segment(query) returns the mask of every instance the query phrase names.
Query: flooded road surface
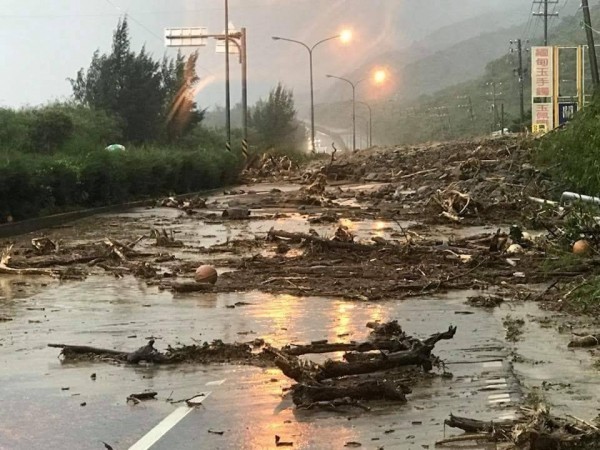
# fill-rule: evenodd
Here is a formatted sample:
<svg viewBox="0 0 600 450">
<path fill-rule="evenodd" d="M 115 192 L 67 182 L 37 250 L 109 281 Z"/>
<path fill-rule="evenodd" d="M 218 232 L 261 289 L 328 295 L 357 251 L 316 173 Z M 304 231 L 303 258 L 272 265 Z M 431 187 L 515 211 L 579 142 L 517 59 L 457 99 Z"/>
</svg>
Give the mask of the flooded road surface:
<svg viewBox="0 0 600 450">
<path fill-rule="evenodd" d="M 598 414 L 600 382 L 587 351 L 566 349 L 570 334 L 558 334 L 535 304 L 506 302 L 496 309 L 473 308 L 464 304 L 471 291 L 453 292 L 444 296 L 375 303 L 326 298 L 271 295 L 257 292 L 226 294 L 203 293 L 180 295 L 150 287 L 132 277 L 116 278 L 106 274 L 81 281 L 60 282 L 49 278 L 0 277 L 0 320 L 0 397 L 0 449 L 102 449 L 105 441 L 116 449 L 128 449 L 182 405 L 167 401 L 186 399 L 200 393 L 208 394 L 201 405 L 171 429 L 167 429 L 152 449 L 275 449 L 275 435 L 299 449 L 342 449 L 354 442 L 367 449 L 427 449 L 444 437 L 444 420 L 451 414 L 489 420 L 512 418 L 532 386 L 551 404 L 553 411 L 591 418 Z M 276 346 L 325 339 L 336 341 L 366 339 L 366 322 L 397 320 L 410 335 L 423 338 L 456 324 L 458 331 L 454 339 L 440 341 L 433 352 L 444 361 L 454 377 L 426 376 L 408 397 L 407 404 L 371 403 L 372 411 L 348 410 L 336 413 L 296 410 L 282 391 L 292 383 L 278 370 L 252 367 L 187 365 L 175 367 L 125 366 L 103 363 L 62 364 L 50 343 L 84 345 L 133 351 L 154 337 L 157 348 L 204 341 L 247 342 L 259 337 Z M 186 247 L 168 250 L 185 258 L 217 259 L 219 255 L 200 253 L 197 249 L 233 240 L 263 238 L 271 227 L 293 232 L 308 232 L 311 227 L 324 237 L 333 234 L 337 224 L 308 224 L 306 214 L 291 210 L 253 210 L 251 214 L 266 217 L 244 221 L 198 220 L 177 209 L 137 209 L 125 214 L 108 215 L 82 220 L 72 227 L 52 231 L 60 236 L 83 243 L 101 240 L 113 230 L 119 236 L 147 235 L 152 228 L 164 228 L 186 243 Z M 398 223 L 372 220 L 342 220 L 359 239 L 400 239 Z M 429 238 L 465 237 L 493 231 L 490 227 L 447 227 L 430 228 Z M 520 342 L 507 343 L 502 322 L 507 315 L 526 320 Z M 125 401 L 128 395 L 146 390 L 158 391 L 158 399 L 134 405 Z M 236 203 L 235 197 L 217 196 L 210 199 L 221 207 Z M 138 248 L 156 251 L 151 239 L 144 239 Z M 446 429 L 446 435 L 459 435 L 459 431 Z M 276 185 L 258 188 L 266 193 Z"/>
<path fill-rule="evenodd" d="M 501 316 L 519 313 L 504 307 L 493 312 L 473 309 L 463 304 L 469 292 L 455 293 L 446 297 L 382 303 L 360 303 L 322 298 L 303 298 L 257 294 L 204 294 L 175 297 L 130 278 L 93 277 L 83 282 L 51 285 L 29 298 L 5 300 L 0 308 L 0 315 L 10 315 L 14 320 L 2 324 L 0 356 L 4 369 L 0 377 L 3 406 L 0 417 L 0 448 L 102 448 L 101 440 L 119 448 L 128 448 L 177 408 L 165 399 L 185 399 L 203 391 L 211 393 L 200 407 L 164 436 L 153 448 L 275 448 L 275 434 L 294 443 L 294 448 L 342 448 L 349 442 L 360 442 L 364 448 L 433 448 L 433 443 L 444 435 L 443 421 L 451 413 L 487 419 L 513 418 L 522 391 L 512 372 L 509 360 L 511 349 L 505 344 Z M 459 326 L 455 339 L 438 343 L 435 353 L 446 361 L 453 378 L 430 377 L 409 396 L 407 404 L 374 404 L 372 412 L 353 411 L 337 414 L 294 410 L 290 399 L 282 398 L 282 389 L 291 384 L 277 369 L 229 366 L 186 366 L 167 368 L 117 366 L 103 363 L 66 365 L 59 362 L 57 349 L 47 348 L 48 343 L 89 345 L 130 351 L 144 344 L 146 339 L 154 336 L 157 348 L 199 340 L 248 341 L 260 336 L 275 345 L 319 339 L 340 340 L 339 335 L 358 340 L 367 337 L 366 321 L 398 319 L 408 333 L 422 338 L 453 325 Z M 536 348 L 557 363 L 563 360 L 555 353 L 560 342 L 546 343 L 546 336 L 536 332 L 525 348 Z M 158 400 L 134 405 L 125 403 L 127 395 L 148 389 L 158 391 Z M 243 307 L 226 308 L 241 301 L 251 304 Z M 554 372 L 555 366 L 547 365 L 548 377 Z M 533 377 L 543 364 L 529 370 Z M 572 376 L 566 367 L 559 376 Z M 579 396 L 593 395 L 584 389 Z"/>
</svg>

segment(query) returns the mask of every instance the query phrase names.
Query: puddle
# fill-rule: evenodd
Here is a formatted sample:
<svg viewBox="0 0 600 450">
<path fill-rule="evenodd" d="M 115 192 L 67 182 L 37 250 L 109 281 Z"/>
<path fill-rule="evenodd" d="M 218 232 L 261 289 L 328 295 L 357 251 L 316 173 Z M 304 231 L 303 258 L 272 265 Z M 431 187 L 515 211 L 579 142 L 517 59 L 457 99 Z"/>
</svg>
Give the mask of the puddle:
<svg viewBox="0 0 600 450">
<path fill-rule="evenodd" d="M 200 247 L 209 247 L 235 240 L 261 238 L 265 238 L 271 228 L 292 232 L 307 233 L 312 229 L 324 237 L 331 237 L 335 234 L 338 224 L 334 223 L 320 224 L 312 224 L 308 222 L 309 216 L 296 213 L 288 214 L 283 218 L 242 220 L 238 221 L 218 221 L 214 223 L 186 218 L 179 220 L 174 219 L 183 217 L 183 213 L 174 209 L 163 208 L 150 210 L 140 209 L 124 214 L 110 215 L 104 216 L 109 219 L 136 218 L 134 222 L 130 224 L 128 232 L 146 235 L 152 227 L 164 227 L 168 232 L 173 231 L 175 239 L 182 240 L 187 246 Z M 382 221 L 341 219 L 339 223 L 349 228 L 358 241 L 369 241 L 374 237 L 379 237 L 390 240 L 399 239 L 398 234 L 400 230 L 396 223 L 389 221 Z M 147 239 L 139 243 L 139 248 L 152 249 L 152 239 Z M 173 254 L 178 255 L 189 254 L 189 249 L 176 249 L 168 249 Z M 263 210 L 253 213 L 261 216 L 276 213 L 272 210 Z M 160 225 L 156 225 L 158 219 L 164 219 L 164 224 Z M 412 222 L 402 222 L 402 227 L 408 227 Z"/>
<path fill-rule="evenodd" d="M 206 294 L 177 297 L 148 287 L 132 278 L 114 279 L 91 277 L 84 282 L 68 283 L 28 298 L 27 307 L 46 309 L 25 310 L 12 321 L 3 324 L 0 357 L 7 369 L 0 376 L 0 389 L 4 404 L 0 419 L 4 432 L 0 432 L 0 448 L 43 448 L 52 430 L 62 429 L 54 443 L 63 448 L 96 449 L 100 440 L 125 449 L 175 408 L 164 401 L 166 397 L 184 398 L 208 389 L 213 392 L 203 409 L 185 419 L 174 434 L 155 448 L 196 448 L 199 436 L 211 448 L 271 448 L 276 434 L 293 439 L 296 448 L 343 448 L 346 442 L 359 441 L 367 448 L 386 444 L 386 448 L 420 448 L 443 436 L 443 420 L 451 413 L 494 419 L 512 414 L 520 395 L 507 362 L 502 326 L 493 312 L 477 311 L 475 315 L 464 314 L 473 310 L 463 304 L 470 292 L 457 293 L 441 299 L 415 299 L 403 302 L 361 303 L 321 298 L 300 298 L 284 295 L 272 296 L 259 293 L 235 294 Z M 366 321 L 398 319 L 409 333 L 424 338 L 453 324 L 459 326 L 455 339 L 438 343 L 436 354 L 448 361 L 448 368 L 455 376 L 450 380 L 436 378 L 425 382 L 410 395 L 408 404 L 401 406 L 376 405 L 371 413 L 326 414 L 294 411 L 289 400 L 281 398 L 282 388 L 291 384 L 278 370 L 220 366 L 192 366 L 172 368 L 126 368 L 103 364 L 62 366 L 57 359 L 57 351 L 46 347 L 46 343 L 67 343 L 130 350 L 142 345 L 149 336 L 157 338 L 157 347 L 200 340 L 246 341 L 260 336 L 276 345 L 323 339 L 363 339 L 367 336 Z M 160 400 L 135 406 L 125 404 L 126 395 L 146 389 L 158 390 Z M 43 417 L 33 431 L 25 417 Z M 207 429 L 226 429 L 224 436 L 209 435 Z M 251 304 L 233 309 L 225 307 L 241 301 Z M 214 386 L 214 381 L 227 379 L 223 386 Z M 488 387 L 495 387 L 501 391 L 490 393 Z M 91 372 L 97 374 L 96 382 L 90 379 Z"/>
<path fill-rule="evenodd" d="M 540 395 L 546 398 L 554 414 L 573 414 L 590 419 L 599 415 L 598 399 L 600 395 L 600 380 L 598 376 L 598 370 L 593 367 L 594 360 L 586 349 L 572 349 L 566 348 L 572 336 L 568 333 L 561 334 L 557 333 L 555 324 L 545 328 L 537 319 L 548 318 L 548 313 L 540 310 L 534 303 L 526 303 L 498 309 L 497 316 L 503 317 L 509 314 L 514 318 L 522 318 L 526 321 L 520 339 L 513 347 L 518 359 L 514 365 L 519 378 L 523 379 L 528 387 L 538 387 Z M 560 317 L 553 316 L 554 321 L 560 323 Z"/>
</svg>

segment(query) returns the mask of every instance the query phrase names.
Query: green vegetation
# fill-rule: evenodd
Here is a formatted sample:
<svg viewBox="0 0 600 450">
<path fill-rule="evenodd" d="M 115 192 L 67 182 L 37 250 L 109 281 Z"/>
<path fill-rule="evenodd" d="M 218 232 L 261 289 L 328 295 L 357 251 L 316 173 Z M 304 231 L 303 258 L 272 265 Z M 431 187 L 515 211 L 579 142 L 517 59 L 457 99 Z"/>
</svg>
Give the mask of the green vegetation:
<svg viewBox="0 0 600 450">
<path fill-rule="evenodd" d="M 84 207 L 95 207 L 173 193 L 184 193 L 215 187 L 234 182 L 243 164 L 239 153 L 226 153 L 223 135 L 202 127 L 203 112 L 194 103 L 194 88 L 199 80 L 195 71 L 196 53 L 186 60 L 179 54 L 175 60 L 154 61 L 143 49 L 137 54 L 130 49 L 127 21 L 121 20 L 114 35 L 112 52 L 103 56 L 97 51 L 87 72 L 82 70 L 72 82 L 74 97 L 72 102 L 19 110 L 0 109 L 0 223 Z M 111 144 L 125 144 L 126 151 L 109 151 L 104 148 Z"/>
<path fill-rule="evenodd" d="M 125 152 L 108 152 L 98 145 L 89 152 L 81 152 L 77 154 L 57 153 L 51 155 L 30 153 L 4 152 L 0 164 L 0 222 L 5 222 L 10 215 L 16 220 L 83 207 L 94 207 L 172 193 L 187 193 L 231 183 L 236 179 L 240 165 L 240 158 L 228 152 L 200 148 L 191 151 L 182 147 L 152 146 L 127 148 Z"/>
<path fill-rule="evenodd" d="M 102 206 L 168 194 L 186 193 L 233 183 L 244 164 L 239 148 L 232 153 L 226 152 L 224 132 L 202 126 L 205 111 L 198 108 L 195 102 L 196 86 L 200 80 L 195 71 L 198 54 L 194 53 L 186 60 L 181 55 L 156 61 L 143 49 L 137 53 L 131 50 L 127 19 L 119 21 L 113 37 L 112 52 L 105 54 L 95 51 L 88 71 L 81 69 L 72 83 L 73 101 L 20 110 L 0 109 L 0 223 L 84 207 Z M 258 103 L 251 116 L 253 131 L 252 139 L 257 149 L 292 155 L 300 149 L 300 144 L 305 138 L 303 129 L 297 121 L 292 92 L 279 85 L 266 100 Z M 112 144 L 124 144 L 126 151 L 110 151 L 105 148 Z M 234 130 L 235 141 L 241 141 L 241 132 Z"/>
<path fill-rule="evenodd" d="M 576 116 L 564 129 L 551 133 L 543 139 L 537 154 L 538 163 L 549 168 L 548 170 L 558 178 L 564 181 L 565 186 L 572 190 L 585 194 L 596 195 L 600 194 L 600 158 L 598 152 L 600 145 L 600 97 L 597 93 L 592 102 L 583 110 L 579 112 Z"/>
<path fill-rule="evenodd" d="M 138 54 L 131 50 L 128 23 L 126 19 L 119 22 L 113 37 L 112 53 L 102 54 L 95 52 L 88 70 L 81 69 L 75 79 L 71 81 L 75 102 L 93 109 L 105 111 L 120 119 L 124 141 L 134 143 L 144 143 L 167 139 L 172 142 L 180 138 L 201 122 L 204 112 L 197 109 L 197 105 L 193 100 L 195 87 L 200 80 L 195 71 L 198 54 L 194 53 L 186 62 L 180 54 L 174 60 L 165 57 L 160 61 L 155 61 L 143 47 Z"/>
<path fill-rule="evenodd" d="M 279 84 L 271 91 L 267 100 L 260 100 L 251 111 L 249 123 L 252 129 L 254 140 L 260 149 L 268 151 L 272 154 L 284 154 L 292 157 L 296 157 L 302 154 L 302 148 L 307 146 L 307 137 L 305 127 L 297 120 L 292 91 Z"/>
</svg>

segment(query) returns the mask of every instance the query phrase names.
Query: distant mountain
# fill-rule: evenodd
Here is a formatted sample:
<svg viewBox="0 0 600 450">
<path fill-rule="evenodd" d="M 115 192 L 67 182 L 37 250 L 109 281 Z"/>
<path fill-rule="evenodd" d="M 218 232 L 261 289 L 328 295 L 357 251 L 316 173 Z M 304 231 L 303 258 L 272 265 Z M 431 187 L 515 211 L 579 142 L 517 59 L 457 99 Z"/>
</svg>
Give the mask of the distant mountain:
<svg viewBox="0 0 600 450">
<path fill-rule="evenodd" d="M 470 39 L 446 50 L 409 64 L 404 69 L 406 77 L 403 83 L 404 88 L 410 91 L 392 101 L 373 101 L 374 121 L 374 142 L 382 144 L 400 144 L 481 135 L 501 128 L 502 108 L 504 112 L 504 125 L 508 127 L 520 118 L 519 95 L 519 84 L 514 72 L 518 62 L 515 53 L 509 53 L 504 45 L 500 55 L 486 64 L 482 70 L 477 70 L 477 65 L 465 57 L 480 51 L 488 56 L 497 55 L 497 51 L 487 45 L 512 28 L 496 32 L 483 34 L 478 39 Z M 565 16 L 550 29 L 550 44 L 567 46 L 585 44 L 586 38 L 580 12 L 572 16 Z M 319 122 L 334 127 L 349 127 L 349 109 L 348 102 L 321 106 L 318 111 Z M 561 78 L 564 82 L 574 78 L 575 68 L 573 54 L 566 53 L 563 57 L 563 72 Z M 531 82 L 528 74 L 525 78 L 525 103 L 526 119 L 530 119 Z M 529 46 L 542 45 L 538 27 L 538 35 L 525 45 L 524 64 L 526 68 L 530 65 Z M 455 80 L 452 84 L 436 90 L 431 88 L 443 76 L 445 84 L 448 80 Z M 600 25 L 600 7 L 593 7 L 592 12 L 592 22 Z M 497 96 L 495 111 L 493 99 L 491 83 L 494 83 Z M 473 76 L 461 75 L 467 68 Z M 465 67 L 457 67 L 457 60 Z M 427 94 L 418 95 L 419 91 Z"/>
<path fill-rule="evenodd" d="M 504 53 L 508 45 L 508 40 L 518 35 L 523 22 L 523 8 L 514 8 L 504 11 L 495 11 L 487 13 L 443 27 L 406 47 L 401 49 L 371 56 L 355 71 L 347 75 L 350 79 L 359 79 L 369 72 L 374 66 L 386 66 L 398 79 L 403 80 L 397 95 L 403 98 L 417 96 L 445 86 L 451 85 L 464 78 L 478 76 L 483 70 L 486 63 Z M 319 96 L 325 101 L 338 101 L 346 95 L 345 87 L 337 85 Z M 449 69 L 451 73 L 444 80 L 439 76 Z M 410 92 L 402 92 L 402 85 Z"/>
</svg>

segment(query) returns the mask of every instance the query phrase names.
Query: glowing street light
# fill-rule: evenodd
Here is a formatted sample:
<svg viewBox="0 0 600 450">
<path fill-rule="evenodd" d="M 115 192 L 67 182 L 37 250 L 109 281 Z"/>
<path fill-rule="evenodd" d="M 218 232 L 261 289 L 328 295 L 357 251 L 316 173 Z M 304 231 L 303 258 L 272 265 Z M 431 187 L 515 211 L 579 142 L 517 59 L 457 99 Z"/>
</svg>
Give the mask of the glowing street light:
<svg viewBox="0 0 600 450">
<path fill-rule="evenodd" d="M 356 150 L 356 89 L 360 83 L 369 80 L 369 78 L 364 78 L 354 82 L 348 79 L 328 74 L 326 77 L 330 78 L 334 78 L 345 82 L 349 84 L 352 88 L 352 111 L 353 133 L 353 150 Z M 372 75 L 372 81 L 376 84 L 380 85 L 384 83 L 387 78 L 387 73 L 381 69 L 377 69 Z"/>
<path fill-rule="evenodd" d="M 273 36 L 272 39 L 278 41 L 285 41 L 298 44 L 304 47 L 309 52 L 310 85 L 311 107 L 311 140 L 312 152 L 316 154 L 315 137 L 315 121 L 314 98 L 313 60 L 313 52 L 317 46 L 326 42 L 338 39 L 345 44 L 349 43 L 352 39 L 352 32 L 349 30 L 343 30 L 341 33 L 331 37 L 323 39 L 311 46 L 308 45 L 300 41 L 283 37 Z"/>
<path fill-rule="evenodd" d="M 373 80 L 376 84 L 380 85 L 384 83 L 386 81 L 387 77 L 387 73 L 384 69 L 379 69 L 374 72 L 373 76 Z"/>
<path fill-rule="evenodd" d="M 339 36 L 341 42 L 345 44 L 346 44 L 352 41 L 353 35 L 351 30 L 346 29 L 341 32 Z"/>
</svg>

